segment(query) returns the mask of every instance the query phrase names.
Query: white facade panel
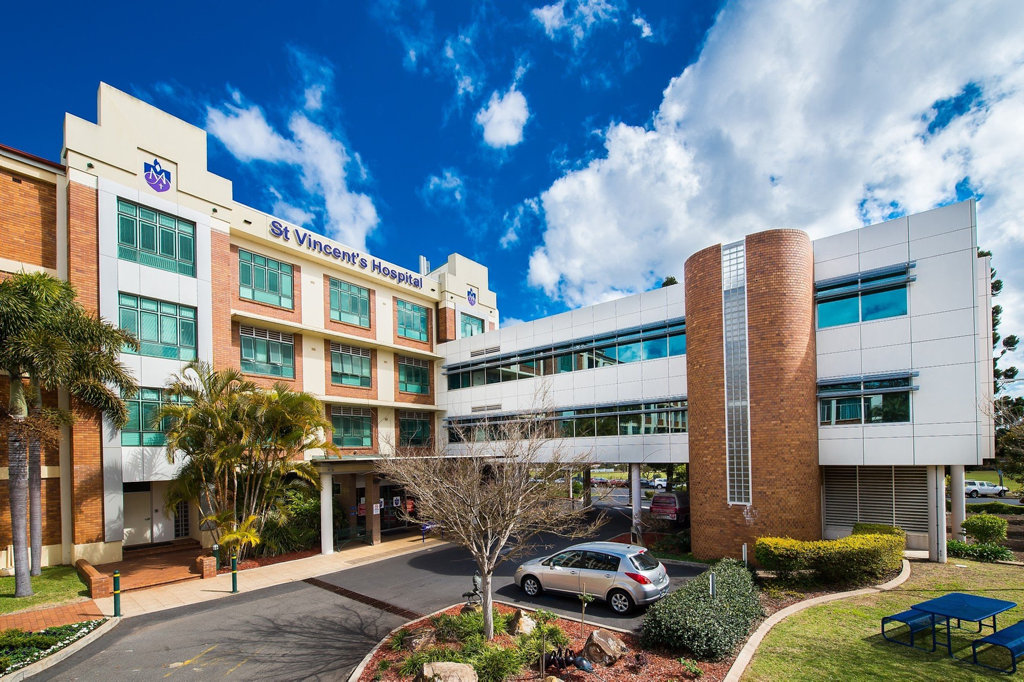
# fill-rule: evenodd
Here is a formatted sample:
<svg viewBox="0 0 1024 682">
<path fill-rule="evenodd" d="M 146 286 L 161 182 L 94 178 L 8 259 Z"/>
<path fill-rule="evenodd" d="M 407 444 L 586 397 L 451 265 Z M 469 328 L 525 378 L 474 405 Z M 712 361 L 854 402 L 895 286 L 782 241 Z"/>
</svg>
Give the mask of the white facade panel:
<svg viewBox="0 0 1024 682">
<path fill-rule="evenodd" d="M 819 262 L 816 260 L 814 266 L 814 277 L 815 281 L 823 280 L 845 275 L 859 271 L 859 255 L 855 252 L 845 256 L 829 260 Z"/>
<path fill-rule="evenodd" d="M 850 257 L 856 258 L 860 251 L 858 230 L 850 231 L 815 240 L 813 246 L 816 279 L 822 279 L 817 273 L 817 264 L 841 258 Z M 857 266 L 855 262 L 853 268 L 854 272 Z"/>
<path fill-rule="evenodd" d="M 909 216 L 909 237 L 911 241 L 917 240 L 952 231 L 958 229 L 972 227 L 974 223 L 974 203 L 969 201 L 958 203 Z"/>
<path fill-rule="evenodd" d="M 859 256 L 859 269 L 862 271 L 867 271 L 875 269 L 908 262 L 908 245 L 904 243 L 863 252 Z"/>
<path fill-rule="evenodd" d="M 818 374 L 820 378 L 855 376 L 862 374 L 862 361 L 860 348 L 837 353 L 819 354 L 817 358 Z"/>
<path fill-rule="evenodd" d="M 862 358 L 862 373 L 866 375 L 882 373 L 898 370 L 906 369 L 912 366 L 912 351 L 910 342 L 886 347 L 864 348 L 861 354 Z"/>
<path fill-rule="evenodd" d="M 901 217 L 884 222 L 859 229 L 859 247 L 862 253 L 867 253 L 890 246 L 900 246 L 905 249 L 909 238 L 908 225 L 909 225 L 907 217 Z"/>
<path fill-rule="evenodd" d="M 911 322 L 908 316 L 895 317 L 863 323 L 860 327 L 861 346 L 866 349 L 871 348 L 889 347 L 901 344 L 909 344 L 911 340 Z"/>
<path fill-rule="evenodd" d="M 872 466 L 907 465 L 914 465 L 914 439 L 911 435 L 904 437 L 891 437 L 865 438 L 863 447 L 864 457 L 863 465 Z"/>
</svg>

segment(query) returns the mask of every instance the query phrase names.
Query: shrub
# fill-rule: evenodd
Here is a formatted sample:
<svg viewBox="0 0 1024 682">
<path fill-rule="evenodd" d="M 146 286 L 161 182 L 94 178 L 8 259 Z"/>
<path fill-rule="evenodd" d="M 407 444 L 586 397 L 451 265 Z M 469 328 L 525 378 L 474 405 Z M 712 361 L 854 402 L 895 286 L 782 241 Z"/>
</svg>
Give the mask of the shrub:
<svg viewBox="0 0 1024 682">
<path fill-rule="evenodd" d="M 962 530 L 979 544 L 998 544 L 1007 538 L 1008 523 L 1006 519 L 984 513 L 970 516 L 962 522 Z"/>
<path fill-rule="evenodd" d="M 852 534 L 856 535 L 865 534 L 886 534 L 897 535 L 905 538 L 906 534 L 904 530 L 898 527 L 885 524 L 873 523 L 855 523 L 853 527 Z"/>
<path fill-rule="evenodd" d="M 318 544 L 320 535 L 320 492 L 305 484 L 299 484 L 285 492 L 284 498 L 279 506 L 269 512 L 260 531 L 261 544 L 256 547 L 256 554 L 263 556 L 273 556 L 308 549 Z M 344 511 L 340 505 L 334 505 L 335 525 L 340 521 L 344 523 Z"/>
<path fill-rule="evenodd" d="M 453 641 L 464 642 L 473 635 L 484 635 L 483 613 L 468 612 L 456 615 L 440 614 L 430 619 L 435 629 L 435 636 L 440 641 Z M 492 609 L 494 628 L 494 635 L 505 633 L 510 616 L 499 613 L 496 609 Z"/>
<path fill-rule="evenodd" d="M 766 569 L 775 571 L 779 577 L 787 578 L 797 571 L 810 570 L 818 580 L 833 583 L 858 582 L 879 578 L 900 567 L 906 538 L 901 534 L 888 534 L 858 534 L 836 540 L 802 541 L 785 538 L 759 538 L 755 544 L 755 559 Z"/>
<path fill-rule="evenodd" d="M 641 627 L 641 643 L 647 648 L 662 647 L 672 650 L 686 649 L 699 659 L 718 660 L 730 654 L 738 643 L 748 634 L 752 624 L 763 615 L 751 574 L 739 561 L 726 558 L 649 608 Z M 716 575 L 716 596 L 712 599 L 709 589 L 711 572 Z"/>
<path fill-rule="evenodd" d="M 505 648 L 492 644 L 486 644 L 473 660 L 472 664 L 480 682 L 501 682 L 518 673 L 523 666 L 524 660 L 522 652 L 515 648 Z"/>
<path fill-rule="evenodd" d="M 685 554 L 690 552 L 691 548 L 691 539 L 689 530 L 684 530 L 671 535 L 667 535 L 658 540 L 651 545 L 651 551 L 672 554 Z"/>
<path fill-rule="evenodd" d="M 1008 515 L 1024 515 L 1024 506 L 1011 505 L 1004 502 L 994 501 L 983 503 L 966 505 L 966 510 L 969 515 L 981 513 Z"/>
<path fill-rule="evenodd" d="M 411 677 L 416 675 L 421 671 L 424 664 L 434 662 L 451 662 L 462 663 L 466 662 L 464 654 L 455 648 L 442 646 L 434 646 L 413 653 L 405 659 L 399 669 L 399 673 L 404 676 Z"/>
<path fill-rule="evenodd" d="M 983 562 L 1010 561 L 1014 559 L 1014 553 L 1007 548 L 997 544 L 970 544 L 957 540 L 948 540 L 947 545 L 947 554 L 952 557 L 970 559 Z"/>
</svg>

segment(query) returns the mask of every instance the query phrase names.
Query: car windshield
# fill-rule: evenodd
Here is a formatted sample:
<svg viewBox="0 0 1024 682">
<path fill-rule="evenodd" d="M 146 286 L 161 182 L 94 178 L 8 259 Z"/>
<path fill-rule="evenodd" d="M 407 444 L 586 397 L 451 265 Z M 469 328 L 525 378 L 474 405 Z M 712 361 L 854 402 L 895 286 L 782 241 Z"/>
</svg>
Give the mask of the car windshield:
<svg viewBox="0 0 1024 682">
<path fill-rule="evenodd" d="M 640 571 L 647 571 L 656 569 L 660 565 L 657 561 L 649 556 L 645 553 L 640 553 L 629 557 L 632 564 Z"/>
</svg>

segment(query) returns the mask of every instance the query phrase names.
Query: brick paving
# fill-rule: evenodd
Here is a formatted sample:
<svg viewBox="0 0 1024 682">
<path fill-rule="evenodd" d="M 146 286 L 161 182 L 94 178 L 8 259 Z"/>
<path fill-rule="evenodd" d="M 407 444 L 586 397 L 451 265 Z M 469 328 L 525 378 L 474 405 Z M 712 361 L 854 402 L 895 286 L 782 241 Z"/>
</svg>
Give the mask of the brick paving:
<svg viewBox="0 0 1024 682">
<path fill-rule="evenodd" d="M 111 576 L 116 569 L 121 571 L 121 588 L 122 592 L 193 579 L 199 579 L 199 574 L 194 570 L 195 558 L 204 552 L 199 547 L 131 558 L 118 562 L 96 565 L 96 570 Z"/>
<path fill-rule="evenodd" d="M 17 613 L 9 615 L 0 616 L 0 630 L 15 628 L 28 631 L 36 631 L 51 627 L 104 618 L 99 606 L 92 600 L 85 600 L 77 602 Z"/>
</svg>

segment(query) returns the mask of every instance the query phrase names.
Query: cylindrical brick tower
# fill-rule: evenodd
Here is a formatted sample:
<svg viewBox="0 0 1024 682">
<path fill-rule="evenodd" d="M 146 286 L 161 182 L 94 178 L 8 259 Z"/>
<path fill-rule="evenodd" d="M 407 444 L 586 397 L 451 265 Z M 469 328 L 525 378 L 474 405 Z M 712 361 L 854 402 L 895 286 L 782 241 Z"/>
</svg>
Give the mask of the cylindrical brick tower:
<svg viewBox="0 0 1024 682">
<path fill-rule="evenodd" d="M 685 264 L 691 520 L 693 551 L 700 558 L 739 557 L 745 542 L 752 557 L 755 538 L 770 535 L 809 540 L 821 538 L 820 470 L 818 465 L 816 374 L 812 251 L 809 237 L 799 230 L 771 230 L 747 236 L 744 241 L 710 247 L 691 256 Z"/>
</svg>

